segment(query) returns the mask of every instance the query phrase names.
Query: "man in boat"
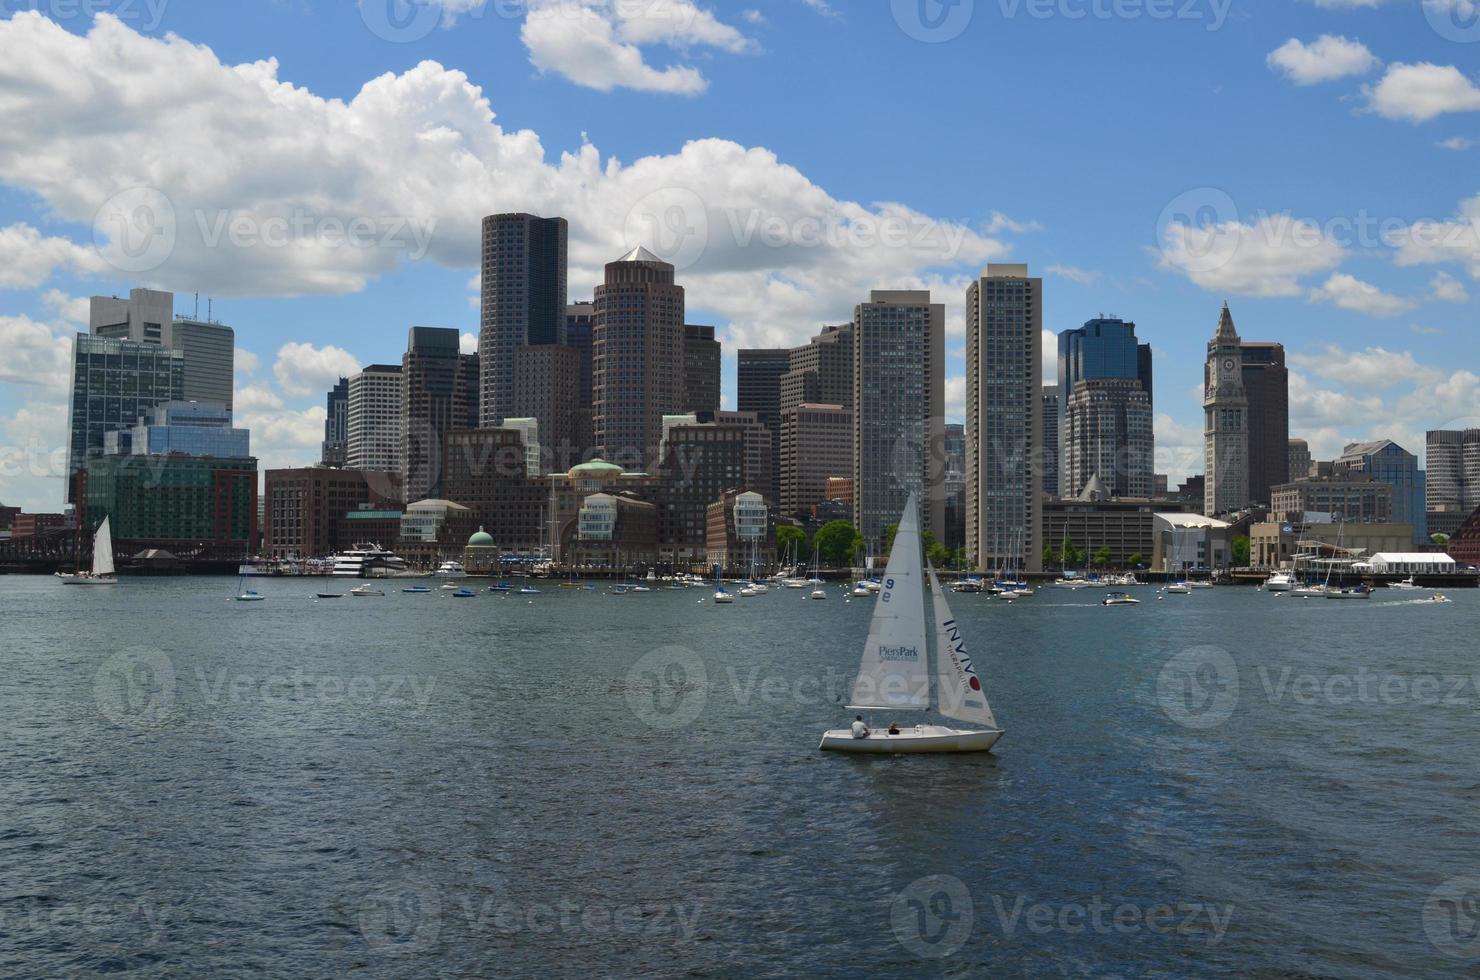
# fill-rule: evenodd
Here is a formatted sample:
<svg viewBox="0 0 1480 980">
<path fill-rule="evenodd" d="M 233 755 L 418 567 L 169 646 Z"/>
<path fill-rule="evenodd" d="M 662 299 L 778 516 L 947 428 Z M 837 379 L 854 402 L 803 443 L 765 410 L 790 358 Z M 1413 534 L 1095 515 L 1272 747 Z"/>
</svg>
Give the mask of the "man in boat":
<svg viewBox="0 0 1480 980">
<path fill-rule="evenodd" d="M 858 715 L 855 719 L 851 726 L 851 734 L 854 739 L 865 739 L 870 735 L 869 730 L 863 721 L 862 716 Z"/>
<path fill-rule="evenodd" d="M 900 731 L 896 721 L 891 721 L 888 733 L 891 735 L 899 735 Z"/>
</svg>

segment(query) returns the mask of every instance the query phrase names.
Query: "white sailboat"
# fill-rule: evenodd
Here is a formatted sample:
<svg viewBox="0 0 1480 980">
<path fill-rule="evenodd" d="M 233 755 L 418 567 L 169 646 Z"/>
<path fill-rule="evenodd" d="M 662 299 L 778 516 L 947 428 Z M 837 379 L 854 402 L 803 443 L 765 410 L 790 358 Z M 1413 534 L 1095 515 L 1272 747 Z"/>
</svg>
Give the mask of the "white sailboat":
<svg viewBox="0 0 1480 980">
<path fill-rule="evenodd" d="M 851 728 L 825 731 L 819 749 L 830 751 L 872 753 L 933 753 L 989 751 L 1002 735 L 933 569 L 928 570 L 937 638 L 935 672 L 931 675 L 921 567 L 922 556 L 915 497 L 912 493 L 895 536 L 849 706 L 850 710 L 889 713 L 928 711 L 932 703 L 932 686 L 938 711 L 943 717 L 979 727 L 965 728 L 919 723 L 899 728 L 891 717 L 889 729 L 871 729 L 859 722 Z"/>
<path fill-rule="evenodd" d="M 73 574 L 57 573 L 58 577 L 64 585 L 109 585 L 117 583 L 114 564 L 110 522 L 110 518 L 106 515 L 94 535 L 91 572 L 85 572 L 80 570 Z"/>
</svg>

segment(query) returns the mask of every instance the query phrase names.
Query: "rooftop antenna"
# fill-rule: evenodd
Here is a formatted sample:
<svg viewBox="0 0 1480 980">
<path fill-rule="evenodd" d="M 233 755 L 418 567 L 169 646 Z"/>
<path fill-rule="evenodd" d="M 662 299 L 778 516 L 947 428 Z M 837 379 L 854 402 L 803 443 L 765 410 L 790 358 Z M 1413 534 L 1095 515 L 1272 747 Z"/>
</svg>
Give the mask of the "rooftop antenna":
<svg viewBox="0 0 1480 980">
<path fill-rule="evenodd" d="M 198 320 L 199 302 L 199 294 L 197 290 L 194 294 L 194 311 L 192 319 Z"/>
<path fill-rule="evenodd" d="M 207 322 L 214 322 L 212 319 L 212 306 L 213 300 L 210 298 L 208 298 L 208 313 Z"/>
</svg>

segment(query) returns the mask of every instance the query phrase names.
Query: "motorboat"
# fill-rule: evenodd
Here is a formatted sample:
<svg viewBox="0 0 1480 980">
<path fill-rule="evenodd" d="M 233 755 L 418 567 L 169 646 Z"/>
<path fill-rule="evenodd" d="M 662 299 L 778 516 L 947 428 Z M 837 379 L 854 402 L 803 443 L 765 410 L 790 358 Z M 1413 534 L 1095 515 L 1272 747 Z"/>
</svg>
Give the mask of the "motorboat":
<svg viewBox="0 0 1480 980">
<path fill-rule="evenodd" d="M 1111 606 L 1132 605 L 1139 604 L 1141 601 L 1123 592 L 1110 592 L 1102 601 L 1102 606 Z"/>
<path fill-rule="evenodd" d="M 1402 581 L 1390 583 L 1389 588 L 1400 590 L 1421 590 L 1425 587 L 1416 584 L 1413 576 L 1411 575 Z"/>
<path fill-rule="evenodd" d="M 1265 590 L 1271 592 L 1290 592 L 1295 586 L 1295 580 L 1292 573 L 1280 571 L 1270 575 L 1264 583 Z"/>
<path fill-rule="evenodd" d="M 466 575 L 465 567 L 459 562 L 455 560 L 442 561 L 433 573 L 436 577 L 453 578 L 460 578 Z"/>
<path fill-rule="evenodd" d="M 465 588 L 459 588 L 452 593 L 452 598 L 469 598 L 474 597 L 478 594 L 471 589 Z"/>
<path fill-rule="evenodd" d="M 1359 585 L 1354 587 L 1340 588 L 1328 588 L 1325 592 L 1325 597 L 1329 599 L 1370 599 L 1373 590 L 1364 585 Z"/>
<path fill-rule="evenodd" d="M 418 585 L 416 586 L 408 587 L 401 590 L 403 594 L 430 594 L 433 590 L 424 585 Z"/>
<path fill-rule="evenodd" d="M 371 587 L 367 585 L 361 585 L 350 590 L 349 595 L 356 597 L 384 597 L 386 593 L 380 589 Z"/>
</svg>

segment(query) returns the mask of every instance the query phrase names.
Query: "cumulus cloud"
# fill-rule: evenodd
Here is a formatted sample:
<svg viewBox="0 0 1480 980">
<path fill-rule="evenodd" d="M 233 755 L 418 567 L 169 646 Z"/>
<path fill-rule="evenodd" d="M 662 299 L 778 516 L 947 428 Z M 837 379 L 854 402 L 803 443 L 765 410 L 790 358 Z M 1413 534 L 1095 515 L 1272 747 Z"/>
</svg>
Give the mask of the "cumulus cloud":
<svg viewBox="0 0 1480 980">
<path fill-rule="evenodd" d="M 1471 277 L 1480 280 L 1480 194 L 1459 203 L 1458 215 L 1448 220 L 1416 222 L 1390 236 L 1390 240 L 1397 248 L 1395 259 L 1398 264 L 1404 266 L 1446 263 L 1458 263 L 1466 267 Z"/>
<path fill-rule="evenodd" d="M 1378 317 L 1391 317 L 1406 312 L 1415 306 L 1413 302 L 1384 292 L 1377 287 L 1344 273 L 1331 275 L 1319 288 L 1311 290 L 1309 297 L 1314 302 L 1330 302 L 1342 309 Z"/>
<path fill-rule="evenodd" d="M 61 329 L 23 316 L 0 316 L 0 349 L 6 353 L 0 360 L 0 380 L 22 386 L 64 391 L 70 382 L 72 338 L 76 330 Z"/>
<path fill-rule="evenodd" d="M 1370 108 L 1385 118 L 1419 123 L 1450 113 L 1480 111 L 1480 87 L 1453 65 L 1443 66 L 1425 62 L 1416 64 L 1397 63 L 1389 66 L 1381 81 L 1366 90 Z"/>
<path fill-rule="evenodd" d="M 321 393 L 333 386 L 339 379 L 359 372 L 359 360 L 344 349 L 331 345 L 316 347 L 310 343 L 289 342 L 278 350 L 273 369 L 274 378 L 283 392 L 295 396 L 306 396 Z"/>
<path fill-rule="evenodd" d="M 58 289 L 50 289 L 42 294 L 41 299 L 43 305 L 54 312 L 59 318 L 71 323 L 88 324 L 90 314 L 90 302 L 88 298 L 71 296 Z"/>
<path fill-rule="evenodd" d="M 1286 78 L 1298 85 L 1310 85 L 1368 73 L 1381 63 L 1363 43 L 1348 38 L 1328 34 L 1307 45 L 1297 39 L 1292 38 L 1269 54 L 1266 60 L 1271 69 L 1283 72 Z"/>
<path fill-rule="evenodd" d="M 1429 285 L 1429 298 L 1436 301 L 1462 303 L 1467 302 L 1470 297 L 1468 291 L 1462 283 L 1447 273 L 1441 271 L 1435 274 Z"/>
<path fill-rule="evenodd" d="M 872 288 L 964 287 L 960 274 L 1006 252 L 988 223 L 973 229 L 889 201 L 864 203 L 835 198 L 769 150 L 717 139 L 692 140 L 672 152 L 626 162 L 604 156 L 589 143 L 551 158 L 534 132 L 504 130 L 483 93 L 461 73 L 431 62 L 371 80 L 347 100 L 329 99 L 279 79 L 276 61 L 224 66 L 209 48 L 175 37 L 143 37 L 110 15 L 99 14 L 86 36 L 73 35 L 37 14 L 22 12 L 0 23 L 0 106 L 8 115 L 47 123 L 0 131 L 0 181 L 35 195 L 64 220 L 90 222 L 102 202 L 128 187 L 158 188 L 175 216 L 176 240 L 166 261 L 147 275 L 163 286 L 206 290 L 218 295 L 288 295 L 348 292 L 418 256 L 456 269 L 477 267 L 481 216 L 503 210 L 565 215 L 570 221 L 571 296 L 589 295 L 607 261 L 642 243 L 677 264 L 691 304 L 750 332 L 802 338 L 811 325 L 843 318 Z M 720 44 L 727 35 L 697 17 L 683 35 Z M 636 37 L 676 39 L 674 29 L 623 21 Z M 232 147 L 232 167 L 180 167 L 179 160 L 215 160 L 224 146 Z M 349 229 L 367 230 L 368 241 L 345 242 Z M 93 123 L 101 115 L 120 121 L 105 131 Z"/>
<path fill-rule="evenodd" d="M 1161 249 L 1153 250 L 1162 268 L 1181 272 L 1202 288 L 1222 293 L 1255 296 L 1295 296 L 1302 293 L 1301 278 L 1329 271 L 1341 263 L 1344 254 L 1343 247 L 1313 222 L 1297 220 L 1287 215 L 1262 216 L 1252 222 L 1228 221 L 1196 226 L 1174 221 L 1163 230 Z"/>
<path fill-rule="evenodd" d="M 101 257 L 93 247 L 78 245 L 65 238 L 45 236 L 35 228 L 25 224 L 15 224 L 0 229 L 0 288 L 25 289 L 38 287 L 59 271 L 74 271 L 88 274 L 102 272 L 105 266 Z M 22 134 L 16 133 L 10 138 L 19 139 Z M 0 96 L 0 107 L 7 101 Z M 0 68 L 0 78 L 5 72 Z"/>
<path fill-rule="evenodd" d="M 1102 278 L 1102 274 L 1096 271 L 1086 270 L 1075 266 L 1056 264 L 1047 267 L 1045 271 L 1049 274 L 1058 276 L 1084 286 L 1093 286 Z"/>
</svg>

